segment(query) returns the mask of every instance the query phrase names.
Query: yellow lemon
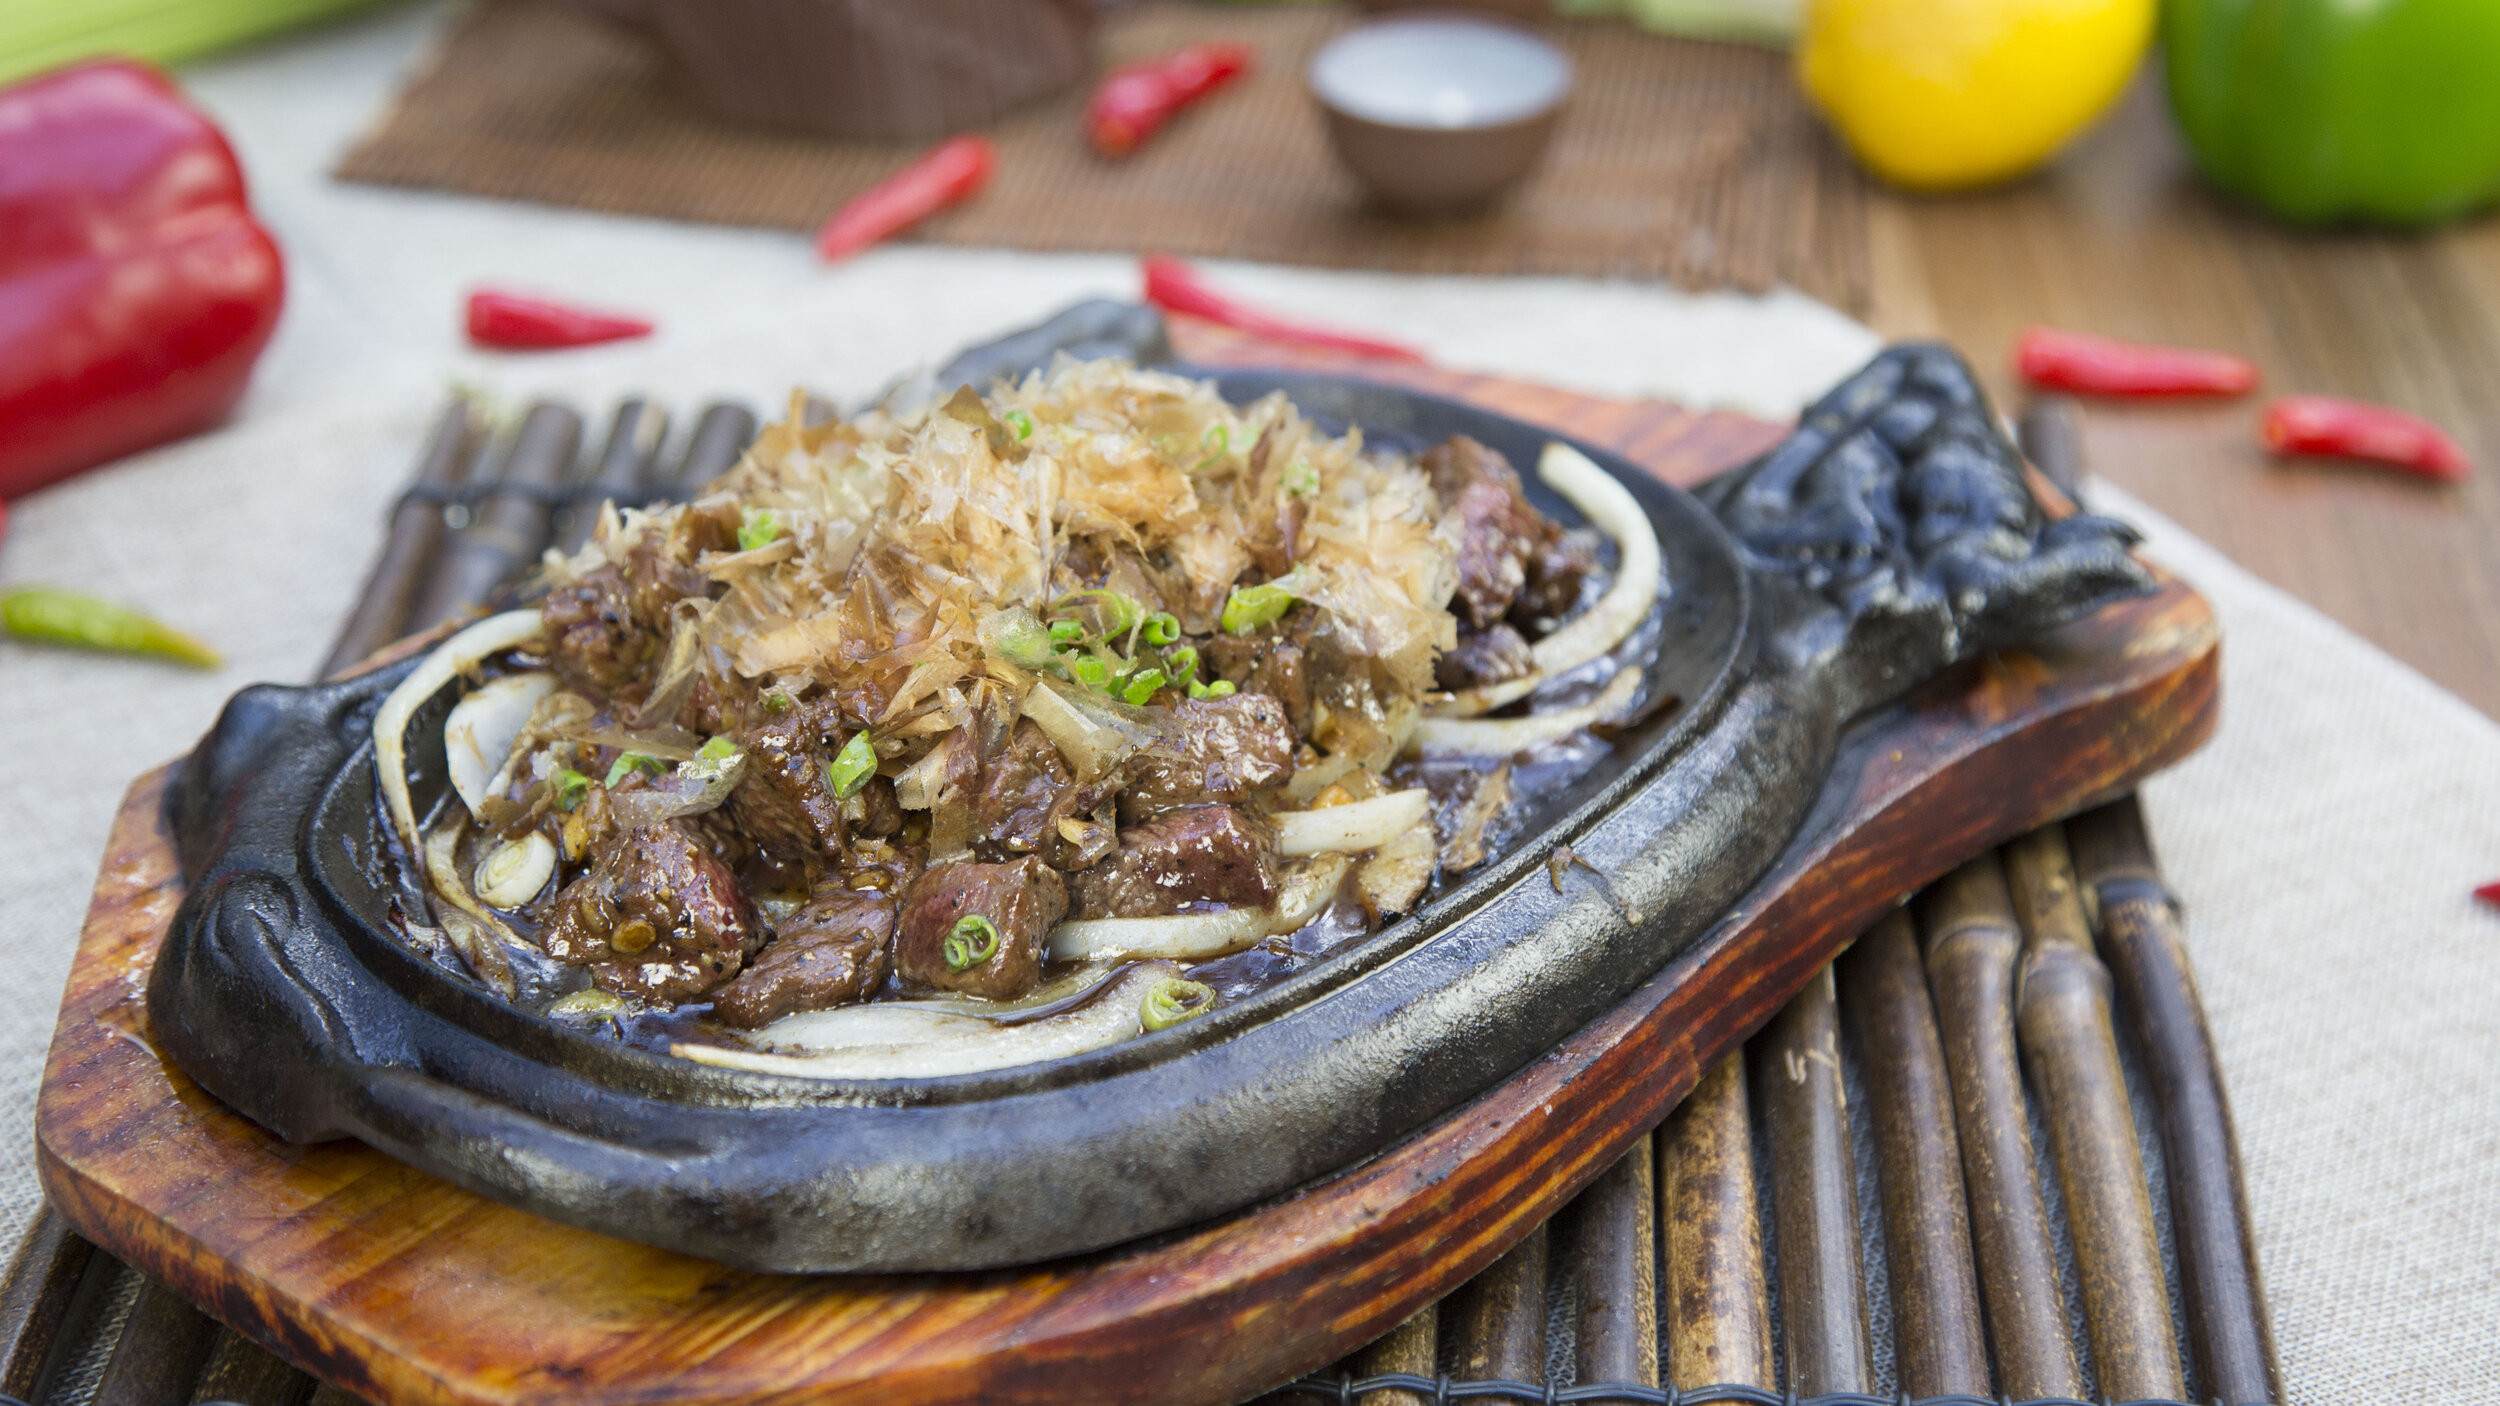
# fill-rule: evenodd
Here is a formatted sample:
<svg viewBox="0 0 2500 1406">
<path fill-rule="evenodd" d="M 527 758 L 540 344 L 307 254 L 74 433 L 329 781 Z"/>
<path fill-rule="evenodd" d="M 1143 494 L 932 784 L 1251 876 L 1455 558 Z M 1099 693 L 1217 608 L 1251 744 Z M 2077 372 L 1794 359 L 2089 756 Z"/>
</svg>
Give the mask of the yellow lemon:
<svg viewBox="0 0 2500 1406">
<path fill-rule="evenodd" d="M 2008 179 L 2036 167 L 2105 110 L 2121 92 L 2149 43 L 2157 0 L 1808 0 L 1798 46 L 1800 79 L 1864 163 L 1883 178 L 1918 190 L 1958 189 Z"/>
</svg>

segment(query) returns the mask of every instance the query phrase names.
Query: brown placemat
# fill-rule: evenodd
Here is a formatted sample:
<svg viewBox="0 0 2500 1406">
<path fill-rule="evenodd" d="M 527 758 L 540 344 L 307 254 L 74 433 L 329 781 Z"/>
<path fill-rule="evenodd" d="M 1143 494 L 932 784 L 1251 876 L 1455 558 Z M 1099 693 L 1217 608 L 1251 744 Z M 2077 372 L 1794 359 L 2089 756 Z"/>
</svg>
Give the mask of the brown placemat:
<svg viewBox="0 0 2500 1406">
<path fill-rule="evenodd" d="M 1539 172 L 1495 211 L 1463 220 L 1417 225 L 1372 212 L 1332 155 L 1300 77 L 1312 51 L 1352 17 L 1332 7 L 1224 8 L 1165 3 L 1123 13 L 1105 25 L 1105 61 L 1115 63 L 1209 37 L 1238 37 L 1257 44 L 1262 66 L 1249 82 L 1177 123 L 1137 157 L 1117 165 L 1094 156 L 1079 135 L 1080 93 L 1044 103 L 998 125 L 1001 171 L 984 199 L 924 227 L 932 241 L 1050 250 L 1147 251 L 1418 273 L 1664 277 L 1689 288 L 1793 286 L 1856 313 L 1867 306 L 1869 273 L 1863 181 L 1796 94 L 1785 56 L 1749 47 L 1661 39 L 1617 24 L 1569 24 L 1555 30 L 1579 68 L 1579 88 Z M 341 177 L 670 218 L 812 230 L 841 201 L 909 158 L 911 149 L 830 141 L 723 123 L 695 113 L 669 90 L 658 54 L 638 39 L 543 0 L 490 0 L 463 17 L 381 123 L 339 165 Z"/>
</svg>

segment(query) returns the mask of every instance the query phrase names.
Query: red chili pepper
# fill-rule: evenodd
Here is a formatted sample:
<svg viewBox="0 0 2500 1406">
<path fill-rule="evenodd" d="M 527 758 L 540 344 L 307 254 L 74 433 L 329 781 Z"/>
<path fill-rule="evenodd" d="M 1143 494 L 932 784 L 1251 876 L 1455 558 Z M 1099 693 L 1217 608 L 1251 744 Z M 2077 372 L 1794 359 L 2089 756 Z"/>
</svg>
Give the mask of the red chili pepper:
<svg viewBox="0 0 2500 1406">
<path fill-rule="evenodd" d="M 2260 427 L 2265 447 L 2278 454 L 2320 455 L 2374 462 L 2433 479 L 2456 481 L 2469 477 L 2473 468 L 2463 449 L 2441 430 L 2416 416 L 2381 405 L 2324 396 L 2289 396 L 2268 405 Z"/>
<path fill-rule="evenodd" d="M 2500 907 L 2500 880 L 2478 886 L 2473 892 L 2475 898 L 2491 906 Z"/>
<path fill-rule="evenodd" d="M 1262 337 L 1351 352 L 1380 359 L 1425 364 L 1428 359 L 1419 351 L 1405 345 L 1328 328 L 1281 319 L 1243 305 L 1208 286 L 1190 264 L 1165 256 L 1148 256 L 1143 262 L 1145 300 L 1168 311 L 1192 315 Z"/>
<path fill-rule="evenodd" d="M 480 346 L 510 350 L 545 350 L 578 347 L 647 336 L 655 329 L 652 321 L 634 316 L 593 311 L 546 300 L 498 291 L 480 290 L 469 295 L 465 324 L 469 340 Z"/>
<path fill-rule="evenodd" d="M 2253 362 L 2224 353 L 2132 342 L 2046 327 L 2032 327 L 2024 332 L 2017 343 L 2016 362 L 2018 373 L 2033 384 L 2047 388 L 2101 395 L 2143 397 L 2243 394 L 2255 387 L 2260 376 Z"/>
<path fill-rule="evenodd" d="M 70 67 L 0 91 L 0 497 L 16 497 L 86 468 L 214 424 L 235 404 L 280 315 L 285 281 L 279 250 L 248 208 L 244 177 L 225 138 L 157 70 L 129 61 L 106 61 Z"/>
<path fill-rule="evenodd" d="M 907 166 L 848 201 L 824 225 L 815 239 L 818 253 L 827 261 L 842 259 L 911 228 L 934 213 L 970 198 L 988 184 L 996 164 L 996 147 L 986 138 L 966 135 L 943 142 Z"/>
<path fill-rule="evenodd" d="M 1171 54 L 1122 67 L 1105 78 L 1092 94 L 1085 116 L 1087 134 L 1095 147 L 1106 156 L 1117 158 L 1132 153 L 1177 113 L 1250 71 L 1255 50 L 1241 43 L 1206 43 L 1188 46 Z"/>
</svg>

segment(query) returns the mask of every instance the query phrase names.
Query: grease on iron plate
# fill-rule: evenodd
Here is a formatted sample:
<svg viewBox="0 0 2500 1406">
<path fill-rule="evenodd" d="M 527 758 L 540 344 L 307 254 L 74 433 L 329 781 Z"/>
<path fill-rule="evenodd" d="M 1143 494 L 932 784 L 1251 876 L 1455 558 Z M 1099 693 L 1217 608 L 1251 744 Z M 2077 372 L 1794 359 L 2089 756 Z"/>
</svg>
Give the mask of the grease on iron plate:
<svg viewBox="0 0 2500 1406">
<path fill-rule="evenodd" d="M 752 1070 L 858 1078 L 926 1078 L 1060 1058 L 1177 1025 L 1274 982 L 1403 913 L 1502 845 L 1510 796 L 1561 782 L 1606 755 L 1601 733 L 1639 713 L 1663 570 L 1649 520 L 1624 488 L 1567 445 L 1548 446 L 1538 473 L 1599 530 L 1565 531 L 1531 505 L 1511 464 L 1475 441 L 1454 438 L 1412 459 L 1319 431 L 1279 395 L 1236 409 L 1205 384 L 1112 362 L 1062 362 L 1046 375 L 953 399 L 921 416 L 806 423 L 799 402 L 705 498 L 648 512 L 609 510 L 579 556 L 549 560 L 542 606 L 486 619 L 444 642 L 383 704 L 374 723 L 383 795 L 424 911 L 403 915 L 403 935 L 527 1007 L 697 1061 Z M 419 816 L 409 790 L 413 721 L 448 690 L 443 799 Z"/>
</svg>

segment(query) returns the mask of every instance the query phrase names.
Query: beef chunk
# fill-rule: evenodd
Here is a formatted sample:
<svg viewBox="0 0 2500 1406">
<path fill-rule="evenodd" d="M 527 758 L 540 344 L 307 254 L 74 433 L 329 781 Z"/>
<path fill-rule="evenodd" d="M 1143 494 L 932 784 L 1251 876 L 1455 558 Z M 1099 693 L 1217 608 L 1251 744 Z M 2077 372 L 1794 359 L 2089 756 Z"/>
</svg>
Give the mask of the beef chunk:
<svg viewBox="0 0 2500 1406">
<path fill-rule="evenodd" d="M 833 792 L 826 769 L 843 740 L 826 708 L 802 706 L 769 718 L 737 738 L 749 758 L 749 772 L 726 803 L 736 825 L 762 850 L 781 864 L 813 871 L 818 864 L 838 858 L 843 836 L 840 799 Z"/>
<path fill-rule="evenodd" d="M 1063 847 L 1058 828 L 1060 820 L 1086 817 L 1103 799 L 1102 787 L 1078 785 L 1060 752 L 1038 725 L 1027 718 L 1016 723 L 1004 747 L 985 760 L 973 810 L 974 842 L 986 852 L 1011 856 L 1026 854 L 1054 855 Z"/>
<path fill-rule="evenodd" d="M 1245 692 L 1222 698 L 1184 700 L 1168 710 L 1153 710 L 1159 717 L 1159 740 L 1128 763 L 1129 784 L 1119 798 L 1120 817 L 1128 824 L 1173 807 L 1205 802 L 1239 803 L 1288 778 L 1292 770 L 1296 739 L 1279 700 L 1265 694 Z"/>
<path fill-rule="evenodd" d="M 1427 452 L 1421 462 L 1445 508 L 1459 517 L 1463 529 L 1457 559 L 1459 582 L 1452 604 L 1463 623 L 1482 630 L 1503 620 L 1526 580 L 1526 561 L 1552 531 L 1551 524 L 1526 500 L 1517 475 L 1502 455 L 1469 438 L 1457 436 Z"/>
<path fill-rule="evenodd" d="M 628 684 L 640 680 L 656 663 L 667 642 L 664 636 L 635 622 L 622 580 L 614 568 L 601 568 L 574 584 L 552 589 L 540 606 L 552 666 L 567 687 L 595 698 L 606 698 Z"/>
<path fill-rule="evenodd" d="M 1555 532 L 1528 555 L 1524 563 L 1525 581 L 1509 609 L 1509 622 L 1532 637 L 1541 637 L 1576 611 L 1586 578 L 1598 569 L 1599 561 L 1595 537 L 1586 531 Z"/>
<path fill-rule="evenodd" d="M 1320 611 L 1304 609 L 1291 612 L 1273 628 L 1246 635 L 1219 633 L 1207 642 L 1204 653 L 1214 677 L 1231 682 L 1241 693 L 1261 693 L 1275 698 L 1284 706 L 1288 723 L 1297 735 L 1309 735 L 1312 722 L 1312 689 L 1308 637 Z"/>
<path fill-rule="evenodd" d="M 1037 859 L 1028 857 L 999 865 L 962 861 L 938 864 L 924 871 L 911 887 L 901 910 L 895 948 L 895 965 L 906 981 L 990 999 L 1011 999 L 1028 993 L 1038 982 L 1046 936 L 1066 911 L 1067 899 L 1060 875 Z M 999 935 L 994 953 L 962 970 L 951 970 L 944 954 L 944 943 L 959 921 L 970 915 L 985 917 Z"/>
<path fill-rule="evenodd" d="M 1273 903 L 1277 886 L 1275 841 L 1267 825 L 1230 805 L 1211 804 L 1179 807 L 1120 833 L 1120 849 L 1099 865 L 1070 876 L 1075 911 L 1079 917 L 1147 917 L 1194 911 L 1198 906 L 1259 907 Z"/>
<path fill-rule="evenodd" d="M 726 1024 L 745 1029 L 759 1028 L 794 1012 L 820 1009 L 865 1000 L 883 985 L 889 970 L 897 904 L 884 893 L 825 886 L 779 925 L 779 933 L 744 970 L 713 994 L 715 1012 Z"/>
<path fill-rule="evenodd" d="M 700 995 L 736 974 L 761 941 L 764 933 L 727 867 L 676 820 L 623 831 L 601 844 L 590 870 L 562 890 L 541 939 L 548 956 L 569 965 L 588 965 L 595 984 L 613 993 L 655 1005 L 675 1004 Z"/>
<path fill-rule="evenodd" d="M 1508 624 L 1497 624 L 1481 630 L 1462 632 L 1456 646 L 1436 660 L 1436 682 L 1444 689 L 1456 691 L 1496 684 L 1521 677 L 1534 671 L 1533 655 L 1525 639 Z"/>
</svg>

